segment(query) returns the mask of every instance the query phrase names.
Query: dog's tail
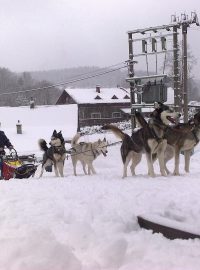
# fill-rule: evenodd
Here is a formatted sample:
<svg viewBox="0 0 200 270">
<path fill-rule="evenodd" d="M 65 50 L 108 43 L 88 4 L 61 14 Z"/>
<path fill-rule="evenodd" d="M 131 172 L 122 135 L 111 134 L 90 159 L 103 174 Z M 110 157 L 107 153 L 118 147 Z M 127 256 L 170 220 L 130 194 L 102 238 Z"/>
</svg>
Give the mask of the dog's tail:
<svg viewBox="0 0 200 270">
<path fill-rule="evenodd" d="M 125 138 L 126 134 L 127 133 L 125 133 L 120 129 L 114 125 L 113 125 L 107 124 L 109 125 L 105 125 L 100 129 L 105 130 L 110 130 L 118 137 L 123 140 Z"/>
<path fill-rule="evenodd" d="M 48 150 L 47 142 L 43 139 L 39 139 L 38 143 L 41 150 L 45 152 Z"/>
<path fill-rule="evenodd" d="M 142 114 L 140 112 L 136 111 L 135 110 L 135 115 L 136 119 L 141 127 L 144 128 L 149 128 L 149 126 L 147 122 L 144 118 Z"/>
<path fill-rule="evenodd" d="M 78 133 L 72 138 L 71 143 L 72 148 L 75 144 L 77 144 L 78 141 L 81 136 L 81 135 L 82 134 Z"/>
</svg>

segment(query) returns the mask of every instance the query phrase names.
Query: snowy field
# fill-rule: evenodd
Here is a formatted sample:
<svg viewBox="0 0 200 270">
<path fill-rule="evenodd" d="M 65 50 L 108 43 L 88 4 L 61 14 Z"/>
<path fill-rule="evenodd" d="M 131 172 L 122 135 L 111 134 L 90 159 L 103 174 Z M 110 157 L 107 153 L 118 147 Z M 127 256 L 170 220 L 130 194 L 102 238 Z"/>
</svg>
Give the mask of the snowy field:
<svg viewBox="0 0 200 270">
<path fill-rule="evenodd" d="M 155 215 L 168 218 L 171 223 L 179 222 L 184 227 L 200 234 L 200 181 L 199 177 L 200 167 L 200 146 L 196 147 L 195 152 L 191 159 L 191 172 L 187 175 L 183 169 L 183 156 L 181 156 L 180 176 L 161 177 L 158 168 L 158 164 L 155 164 L 157 177 L 153 178 L 148 177 L 145 157 L 136 169 L 137 177 L 130 176 L 122 180 L 122 164 L 120 154 L 120 144 L 108 148 L 108 157 L 101 156 L 93 163 L 98 174 L 94 176 L 84 176 L 80 164 L 78 168 L 78 177 L 73 176 L 72 164 L 70 158 L 65 162 L 65 178 L 56 178 L 53 173 L 45 172 L 43 178 L 38 179 L 38 171 L 34 178 L 18 180 L 0 181 L 0 270 L 152 270 L 200 270 L 200 240 L 169 240 L 162 236 L 140 228 L 137 223 L 136 215 Z M 17 108 L 0 108 L 1 126 L 19 153 L 32 153 L 43 154 L 38 150 L 37 142 L 39 138 L 45 138 L 48 142 L 54 129 L 62 130 L 65 138 L 69 138 L 75 135 L 77 120 L 77 109 L 75 105 L 47 107 L 41 107 L 31 110 L 27 107 Z M 16 123 L 19 119 L 23 125 L 23 134 L 16 134 Z M 82 140 L 93 141 L 105 135 L 84 136 Z M 110 142 L 119 141 L 112 133 L 106 133 L 106 139 Z M 169 167 L 172 172 L 173 162 L 169 162 Z M 71 147 L 66 144 L 66 149 Z"/>
</svg>

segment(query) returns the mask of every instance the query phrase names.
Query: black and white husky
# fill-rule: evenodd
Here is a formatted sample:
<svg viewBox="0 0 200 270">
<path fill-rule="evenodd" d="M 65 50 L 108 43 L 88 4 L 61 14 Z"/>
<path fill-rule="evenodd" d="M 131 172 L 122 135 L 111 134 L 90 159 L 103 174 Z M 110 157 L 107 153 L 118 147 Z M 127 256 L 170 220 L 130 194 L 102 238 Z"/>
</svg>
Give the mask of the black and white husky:
<svg viewBox="0 0 200 270">
<path fill-rule="evenodd" d="M 146 154 L 148 169 L 148 175 L 154 178 L 155 174 L 153 164 L 153 155 L 157 155 L 159 162 L 161 175 L 166 176 L 164 157 L 165 150 L 167 146 L 167 141 L 164 137 L 164 128 L 162 127 L 169 125 L 171 122 L 175 124 L 175 119 L 179 118 L 180 115 L 167 106 L 160 103 L 156 103 L 155 105 L 156 117 L 162 122 L 158 124 L 155 120 L 154 122 L 147 123 L 141 113 L 137 112 L 135 114 L 137 120 L 142 127 L 138 130 L 133 132 L 131 136 L 125 133 L 117 127 L 113 125 L 106 125 L 101 128 L 104 130 L 110 130 L 118 137 L 122 139 L 121 151 L 121 155 L 124 166 L 123 171 L 123 178 L 127 177 L 127 168 L 130 161 L 132 160 L 131 171 L 132 175 L 135 175 L 135 169 L 141 160 L 143 152 Z"/>
<path fill-rule="evenodd" d="M 186 123 L 179 123 L 175 125 L 171 126 L 165 125 L 159 116 L 160 112 L 160 109 L 164 108 L 164 104 L 160 103 L 157 109 L 155 109 L 151 116 L 150 125 L 155 125 L 164 132 L 163 139 L 167 140 L 167 146 L 164 155 L 164 165 L 166 173 L 169 174 L 170 172 L 166 165 L 168 161 L 174 157 L 174 170 L 173 175 L 180 175 L 179 170 L 180 157 L 180 152 L 184 152 L 185 160 L 185 171 L 189 173 L 190 161 L 190 156 L 193 151 L 195 146 L 199 143 L 200 139 L 200 110 Z M 142 127 L 145 127 L 144 123 L 141 122 Z M 158 155 L 153 156 L 156 158 Z"/>
<path fill-rule="evenodd" d="M 77 133 L 73 138 L 71 142 L 71 147 L 72 145 L 71 152 L 71 157 L 75 176 L 77 175 L 76 170 L 77 162 L 80 161 L 82 165 L 84 173 L 87 174 L 96 174 L 96 172 L 93 165 L 93 161 L 99 156 L 100 156 L 102 153 L 105 157 L 107 153 L 107 143 L 105 138 L 102 140 L 98 140 L 90 143 L 84 142 L 77 143 L 80 137 L 80 133 Z M 86 171 L 86 164 L 88 168 L 88 171 Z"/>
<path fill-rule="evenodd" d="M 63 137 L 61 131 L 57 133 L 56 129 L 55 131 L 54 129 L 50 142 L 50 147 L 47 146 L 47 142 L 43 139 L 40 139 L 39 142 L 39 146 L 42 151 L 44 151 L 43 159 L 42 163 L 42 167 L 41 172 L 39 177 L 41 177 L 43 174 L 45 168 L 52 165 L 53 163 L 55 172 L 55 174 L 57 178 L 60 174 L 61 177 L 64 177 L 63 171 L 64 169 L 64 163 L 66 156 L 65 142 Z"/>
<path fill-rule="evenodd" d="M 195 114 L 193 118 L 190 119 L 188 123 L 183 123 L 185 124 L 180 123 L 175 126 L 169 127 L 166 130 L 165 128 L 164 137 L 167 141 L 167 145 L 165 153 L 165 169 L 168 175 L 170 173 L 166 165 L 167 162 L 174 157 L 174 170 L 173 174 L 176 175 L 180 175 L 179 171 L 180 153 L 180 152 L 184 152 L 185 160 L 185 172 L 189 172 L 190 161 L 190 157 L 192 152 L 193 151 L 195 146 L 199 143 L 200 139 L 200 111 Z"/>
</svg>

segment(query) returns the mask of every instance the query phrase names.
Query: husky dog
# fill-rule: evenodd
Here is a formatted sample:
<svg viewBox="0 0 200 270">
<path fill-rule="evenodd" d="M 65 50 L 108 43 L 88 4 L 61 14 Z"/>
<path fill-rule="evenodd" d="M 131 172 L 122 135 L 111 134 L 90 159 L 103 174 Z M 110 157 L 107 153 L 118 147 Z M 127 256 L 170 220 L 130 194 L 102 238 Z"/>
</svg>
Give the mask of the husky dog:
<svg viewBox="0 0 200 270">
<path fill-rule="evenodd" d="M 163 130 L 164 134 L 163 139 L 167 140 L 167 146 L 164 155 L 164 165 L 165 171 L 168 175 L 170 172 L 166 165 L 167 162 L 174 157 L 175 157 L 174 175 L 179 175 L 179 156 L 181 151 L 183 151 L 185 156 L 185 172 L 189 172 L 190 159 L 191 153 L 196 145 L 199 143 L 200 137 L 200 111 L 194 115 L 193 119 L 190 119 L 188 123 L 179 123 L 173 126 L 165 125 L 161 119 L 159 115 L 159 110 L 165 106 L 167 106 L 159 102 L 158 106 L 151 115 L 151 120 L 149 121 L 149 125 L 156 125 L 159 129 Z M 141 127 L 146 127 L 141 121 Z M 154 161 L 157 157 L 157 154 L 154 155 Z"/>
<path fill-rule="evenodd" d="M 195 146 L 199 143 L 200 137 L 200 111 L 194 115 L 194 117 L 187 123 L 183 124 L 179 124 L 176 126 L 169 128 L 166 129 L 164 137 L 167 141 L 167 146 L 165 154 L 165 169 L 168 175 L 170 173 L 166 166 L 167 161 L 168 161 L 174 157 L 175 157 L 174 175 L 179 175 L 179 156 L 181 151 L 184 151 L 185 161 L 185 172 L 189 172 L 190 161 L 190 157 L 193 150 Z"/>
<path fill-rule="evenodd" d="M 146 154 L 148 169 L 148 173 L 151 177 L 155 176 L 153 165 L 153 155 L 157 154 L 159 161 L 161 175 L 166 176 L 164 164 L 164 154 L 167 144 L 167 140 L 163 138 L 164 133 L 163 129 L 159 128 L 155 123 L 148 124 L 140 112 L 135 112 L 136 119 L 141 124 L 142 128 L 138 130 L 133 132 L 131 136 L 125 133 L 114 125 L 106 125 L 101 128 L 104 130 L 110 130 L 117 136 L 122 139 L 121 152 L 122 160 L 124 165 L 123 172 L 123 178 L 127 177 L 127 167 L 131 159 L 132 160 L 131 171 L 133 176 L 135 173 L 135 168 L 141 160 L 143 152 Z M 168 106 L 164 105 L 161 108 L 160 104 L 156 103 L 156 109 L 158 113 L 159 118 L 164 125 L 168 125 L 171 123 L 175 123 L 175 119 L 179 117 L 179 114 L 171 110 Z"/>
<path fill-rule="evenodd" d="M 61 177 L 64 177 L 63 171 L 64 167 L 64 161 L 66 156 L 65 143 L 64 139 L 62 135 L 61 131 L 57 133 L 56 129 L 55 131 L 54 129 L 50 142 L 50 147 L 47 146 L 47 142 L 43 139 L 40 139 L 39 142 L 39 146 L 42 151 L 44 151 L 42 166 L 42 169 L 39 177 L 41 177 L 43 174 L 45 168 L 53 164 L 54 166 L 55 174 L 57 178 L 59 175 L 59 173 Z"/>
<path fill-rule="evenodd" d="M 84 173 L 87 174 L 87 172 L 90 176 L 91 173 L 96 174 L 95 170 L 93 166 L 93 161 L 102 153 L 105 157 L 107 153 L 107 143 L 105 137 L 103 140 L 99 140 L 92 143 L 86 143 L 84 142 L 78 143 L 78 141 L 80 137 L 80 133 L 77 133 L 73 138 L 71 142 L 71 147 L 72 145 L 71 152 L 71 157 L 75 176 L 77 175 L 76 170 L 76 166 L 78 161 L 80 161 L 82 165 Z M 86 164 L 88 167 L 88 172 L 86 170 Z"/>
</svg>

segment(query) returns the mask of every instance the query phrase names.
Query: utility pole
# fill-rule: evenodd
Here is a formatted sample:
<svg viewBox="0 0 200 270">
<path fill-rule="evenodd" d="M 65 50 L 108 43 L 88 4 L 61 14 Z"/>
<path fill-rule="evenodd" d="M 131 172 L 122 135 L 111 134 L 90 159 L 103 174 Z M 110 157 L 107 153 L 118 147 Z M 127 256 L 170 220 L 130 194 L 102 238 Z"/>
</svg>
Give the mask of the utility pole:
<svg viewBox="0 0 200 270">
<path fill-rule="evenodd" d="M 183 95 L 183 104 L 184 120 L 185 124 L 188 120 L 188 70 L 187 43 L 187 28 L 192 24 L 197 24 L 195 25 L 199 26 L 198 18 L 196 12 L 192 12 L 191 14 L 191 18 L 189 19 L 188 20 L 188 15 L 184 14 L 181 15 L 182 36 L 182 48 L 183 62 L 182 60 L 183 66 L 183 79 L 182 77 L 183 82 L 182 83 L 183 87 L 182 91 Z"/>
<path fill-rule="evenodd" d="M 78 110 L 77 114 L 78 112 L 77 123 L 77 132 L 80 132 L 80 114 L 79 116 L 80 112 L 80 109 L 78 104 Z"/>
<path fill-rule="evenodd" d="M 133 52 L 133 44 L 132 33 L 128 33 L 128 37 L 129 51 L 129 78 L 133 78 L 134 76 L 134 69 Z M 133 80 L 131 83 L 130 81 L 130 92 L 131 110 L 131 122 L 132 132 L 136 125 L 135 120 L 135 110 L 133 108 L 132 104 L 135 104 L 135 99 L 134 88 L 135 84 Z"/>
<path fill-rule="evenodd" d="M 183 23 L 182 26 L 183 44 L 183 103 L 184 119 L 185 124 L 188 120 L 188 78 L 187 61 L 187 33 L 188 23 Z"/>
<path fill-rule="evenodd" d="M 174 61 L 173 65 L 174 77 L 173 83 L 174 91 L 174 100 L 175 110 L 178 112 L 182 111 L 181 110 L 181 100 L 182 100 L 180 88 L 180 73 L 179 58 L 179 54 L 178 37 L 178 31 L 177 33 L 178 26 L 176 25 L 174 26 L 173 27 L 173 55 Z M 176 17 L 173 17 L 173 22 L 176 22 Z"/>
</svg>

